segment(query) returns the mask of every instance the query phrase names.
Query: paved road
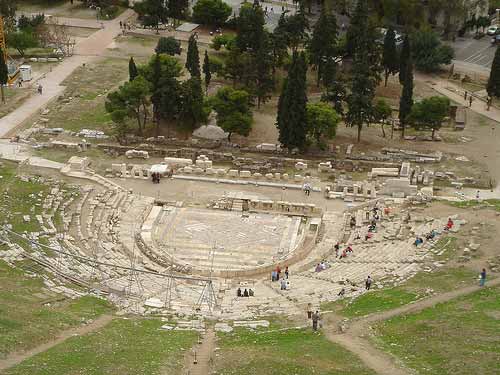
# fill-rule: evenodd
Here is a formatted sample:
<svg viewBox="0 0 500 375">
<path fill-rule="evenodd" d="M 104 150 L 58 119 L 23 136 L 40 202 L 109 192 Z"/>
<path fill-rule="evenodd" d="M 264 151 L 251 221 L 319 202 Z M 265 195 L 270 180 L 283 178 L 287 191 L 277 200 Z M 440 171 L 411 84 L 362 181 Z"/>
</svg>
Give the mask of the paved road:
<svg viewBox="0 0 500 375">
<path fill-rule="evenodd" d="M 133 15 L 133 11 L 129 9 L 123 13 L 113 21 L 108 21 L 103 28 L 94 33 L 87 38 L 77 43 L 74 55 L 66 59 L 37 82 L 43 86 L 43 95 L 34 94 L 14 111 L 0 119 L 0 138 L 7 137 L 12 130 L 19 126 L 31 116 L 38 111 L 43 108 L 54 98 L 61 94 L 64 90 L 62 83 L 75 69 L 85 63 L 92 61 L 94 57 L 102 54 L 106 48 L 121 31 L 119 26 L 119 22 L 127 19 Z M 89 20 L 89 24 L 95 21 Z"/>
<path fill-rule="evenodd" d="M 486 36 L 479 40 L 476 40 L 471 37 L 463 38 L 458 38 L 455 42 L 450 44 L 455 51 L 455 61 L 459 63 L 465 63 L 464 66 L 469 65 L 472 70 L 475 66 L 480 71 L 484 71 L 485 68 L 490 69 L 495 54 L 496 48 L 490 41 L 491 37 Z"/>
</svg>

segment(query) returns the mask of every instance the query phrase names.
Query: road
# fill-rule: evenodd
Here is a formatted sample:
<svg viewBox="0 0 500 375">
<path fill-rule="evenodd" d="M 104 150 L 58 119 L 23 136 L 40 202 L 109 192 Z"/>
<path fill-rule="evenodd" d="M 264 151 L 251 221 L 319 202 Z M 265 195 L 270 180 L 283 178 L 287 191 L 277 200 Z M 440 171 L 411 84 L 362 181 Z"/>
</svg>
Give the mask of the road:
<svg viewBox="0 0 500 375">
<path fill-rule="evenodd" d="M 462 67 L 467 68 L 472 72 L 476 71 L 479 73 L 485 73 L 489 72 L 496 50 L 496 46 L 492 45 L 490 41 L 492 37 L 486 36 L 481 39 L 476 40 L 471 37 L 461 38 L 457 38 L 455 42 L 449 43 L 455 51 L 455 57 L 454 62 Z"/>
</svg>

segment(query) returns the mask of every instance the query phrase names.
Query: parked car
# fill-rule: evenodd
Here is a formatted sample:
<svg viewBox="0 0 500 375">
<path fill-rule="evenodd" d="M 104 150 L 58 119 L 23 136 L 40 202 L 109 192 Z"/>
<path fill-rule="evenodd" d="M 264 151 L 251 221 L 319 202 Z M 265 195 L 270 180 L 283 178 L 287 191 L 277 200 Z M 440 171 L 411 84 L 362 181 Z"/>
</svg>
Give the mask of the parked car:
<svg viewBox="0 0 500 375">
<path fill-rule="evenodd" d="M 491 36 L 494 35 L 496 35 L 500 33 L 500 26 L 496 25 L 492 25 L 494 26 L 490 26 L 487 30 L 487 34 Z"/>
</svg>

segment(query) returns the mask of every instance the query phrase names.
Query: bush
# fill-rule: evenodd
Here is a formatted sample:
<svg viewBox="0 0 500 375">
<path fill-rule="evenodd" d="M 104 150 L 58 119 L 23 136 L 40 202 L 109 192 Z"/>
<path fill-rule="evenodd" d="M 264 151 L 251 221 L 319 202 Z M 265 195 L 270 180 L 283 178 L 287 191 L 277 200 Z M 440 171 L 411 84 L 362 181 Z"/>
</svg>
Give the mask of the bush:
<svg viewBox="0 0 500 375">
<path fill-rule="evenodd" d="M 449 45 L 443 45 L 437 34 L 433 31 L 429 29 L 423 29 L 415 32 L 412 36 L 412 46 L 413 56 L 416 68 L 425 72 L 434 72 L 439 70 L 441 64 L 450 64 L 454 56 L 454 50 Z"/>
<path fill-rule="evenodd" d="M 160 54 L 161 53 L 167 54 L 173 56 L 176 54 L 180 55 L 181 53 L 181 45 L 180 41 L 178 41 L 173 37 L 161 37 L 159 40 L 157 45 L 155 49 L 155 52 Z"/>
<path fill-rule="evenodd" d="M 219 75 L 223 74 L 224 66 L 224 64 L 222 60 L 216 57 L 212 56 L 210 56 L 209 64 L 210 66 L 210 71 L 212 74 L 216 74 Z"/>
<path fill-rule="evenodd" d="M 195 22 L 202 24 L 216 26 L 220 26 L 224 24 L 232 12 L 232 8 L 222 0 L 200 0 L 193 6 L 193 18 Z"/>
<path fill-rule="evenodd" d="M 234 43 L 235 39 L 235 36 L 231 35 L 223 34 L 224 35 L 219 35 L 215 36 L 212 40 L 211 48 L 212 48 L 217 51 L 219 51 L 222 46 L 229 50 Z"/>
</svg>

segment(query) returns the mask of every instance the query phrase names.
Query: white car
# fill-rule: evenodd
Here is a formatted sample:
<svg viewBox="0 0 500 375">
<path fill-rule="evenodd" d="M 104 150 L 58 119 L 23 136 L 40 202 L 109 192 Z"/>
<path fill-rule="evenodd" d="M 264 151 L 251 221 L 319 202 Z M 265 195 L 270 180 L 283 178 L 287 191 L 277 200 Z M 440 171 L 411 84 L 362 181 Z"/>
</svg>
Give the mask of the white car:
<svg viewBox="0 0 500 375">
<path fill-rule="evenodd" d="M 487 30 L 487 34 L 490 35 L 495 35 L 499 33 L 500 31 L 500 27 L 496 25 L 492 26 L 490 26 Z"/>
</svg>

